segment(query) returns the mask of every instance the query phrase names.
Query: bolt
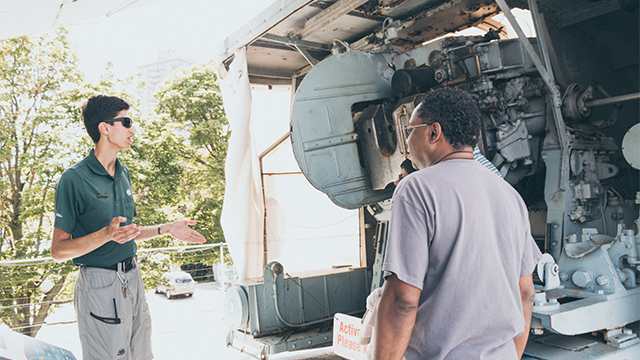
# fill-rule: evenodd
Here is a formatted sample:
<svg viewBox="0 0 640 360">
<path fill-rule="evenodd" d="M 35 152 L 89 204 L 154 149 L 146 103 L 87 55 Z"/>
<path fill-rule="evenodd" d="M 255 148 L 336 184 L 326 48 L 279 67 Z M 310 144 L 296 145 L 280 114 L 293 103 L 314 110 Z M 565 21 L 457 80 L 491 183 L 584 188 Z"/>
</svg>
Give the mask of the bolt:
<svg viewBox="0 0 640 360">
<path fill-rule="evenodd" d="M 559 227 L 559 225 L 558 224 L 554 224 L 553 227 L 553 229 L 558 229 Z"/>
<path fill-rule="evenodd" d="M 554 247 L 556 247 L 558 244 L 558 242 L 556 241 L 554 241 L 550 244 Z"/>
<path fill-rule="evenodd" d="M 607 286 L 609 284 L 609 280 L 608 277 L 604 276 L 599 276 L 596 280 L 598 284 L 598 285 L 603 286 Z"/>
<path fill-rule="evenodd" d="M 562 272 L 559 274 L 561 281 L 568 281 L 569 279 L 569 277 L 568 273 L 564 272 Z"/>
<path fill-rule="evenodd" d="M 308 342 L 308 345 L 311 345 L 312 343 L 312 342 L 310 339 Z"/>
</svg>

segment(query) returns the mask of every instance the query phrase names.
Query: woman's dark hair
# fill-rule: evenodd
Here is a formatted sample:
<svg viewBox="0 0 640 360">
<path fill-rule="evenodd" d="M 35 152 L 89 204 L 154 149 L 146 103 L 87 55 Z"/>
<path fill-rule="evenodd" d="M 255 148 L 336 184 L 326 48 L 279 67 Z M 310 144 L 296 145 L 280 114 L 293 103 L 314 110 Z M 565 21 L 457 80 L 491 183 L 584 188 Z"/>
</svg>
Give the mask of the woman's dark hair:
<svg viewBox="0 0 640 360">
<path fill-rule="evenodd" d="M 82 114 L 87 132 L 95 144 L 100 140 L 100 133 L 98 128 L 98 124 L 103 121 L 115 118 L 118 113 L 123 110 L 128 110 L 131 106 L 125 101 L 115 96 L 97 95 L 89 98 L 82 108 Z"/>
<path fill-rule="evenodd" d="M 446 140 L 456 149 L 460 149 L 464 146 L 476 147 L 478 136 L 480 129 L 480 113 L 476 103 L 469 93 L 458 89 L 445 87 L 435 89 L 427 93 L 422 101 L 417 113 L 418 118 L 425 124 L 431 124 L 437 121 L 441 126 L 442 130 Z"/>
</svg>

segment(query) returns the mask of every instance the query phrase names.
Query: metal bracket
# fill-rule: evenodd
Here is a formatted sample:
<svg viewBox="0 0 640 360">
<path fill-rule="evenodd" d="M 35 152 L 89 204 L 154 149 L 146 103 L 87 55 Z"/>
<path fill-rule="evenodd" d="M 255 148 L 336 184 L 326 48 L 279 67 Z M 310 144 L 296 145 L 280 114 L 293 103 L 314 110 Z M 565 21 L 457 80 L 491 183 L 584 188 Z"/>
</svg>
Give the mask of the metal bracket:
<svg viewBox="0 0 640 360">
<path fill-rule="evenodd" d="M 304 38 L 318 30 L 324 26 L 329 24 L 345 14 L 355 9 L 368 1 L 369 0 L 339 0 L 330 6 L 311 18 L 302 26 L 293 30 L 289 33 L 289 37 Z"/>
<path fill-rule="evenodd" d="M 568 139 L 564 122 L 561 110 L 562 106 L 561 94 L 555 82 L 550 62 L 545 40 L 541 38 L 539 42 L 545 63 L 543 63 L 516 20 L 505 0 L 495 0 L 516 32 L 521 43 L 530 57 L 541 76 L 551 94 L 551 98 L 553 107 L 553 113 L 558 136 L 558 140 L 561 150 L 561 157 L 562 161 L 560 166 L 561 174 L 559 189 L 566 190 L 565 186 L 568 182 L 568 163 L 569 159 L 568 154 Z M 536 32 L 539 38 L 543 36 L 543 32 L 540 31 L 540 17 L 537 6 L 536 0 L 529 0 L 529 7 L 536 26 Z"/>
<path fill-rule="evenodd" d="M 609 345 L 614 346 L 618 348 L 625 348 L 640 343 L 640 339 L 633 331 L 629 329 L 624 328 L 620 329 L 610 330 L 605 333 L 605 339 Z"/>
</svg>

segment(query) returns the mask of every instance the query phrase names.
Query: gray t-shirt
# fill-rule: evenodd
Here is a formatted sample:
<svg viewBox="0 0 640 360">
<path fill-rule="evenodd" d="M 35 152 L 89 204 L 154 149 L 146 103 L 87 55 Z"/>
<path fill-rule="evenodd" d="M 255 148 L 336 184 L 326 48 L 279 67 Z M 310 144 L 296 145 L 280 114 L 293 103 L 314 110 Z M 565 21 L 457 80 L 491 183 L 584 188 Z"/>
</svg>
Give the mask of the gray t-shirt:
<svg viewBox="0 0 640 360">
<path fill-rule="evenodd" d="M 524 327 L 523 313 L 518 279 L 532 273 L 541 255 L 531 235 L 527 209 L 519 194 L 506 182 L 475 161 L 465 160 L 449 160 L 410 175 L 400 182 L 393 199 L 387 250 L 383 268 L 388 273 L 394 273 L 402 281 L 422 290 L 415 326 L 404 359 L 517 359 L 513 339 L 522 334 Z"/>
</svg>

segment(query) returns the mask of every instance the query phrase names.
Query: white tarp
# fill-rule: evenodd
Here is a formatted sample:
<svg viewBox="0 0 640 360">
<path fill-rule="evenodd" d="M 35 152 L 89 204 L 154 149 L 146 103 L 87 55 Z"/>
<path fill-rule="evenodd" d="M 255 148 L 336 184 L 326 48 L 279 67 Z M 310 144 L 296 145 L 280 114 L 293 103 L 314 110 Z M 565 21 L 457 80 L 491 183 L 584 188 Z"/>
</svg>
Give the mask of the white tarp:
<svg viewBox="0 0 640 360">
<path fill-rule="evenodd" d="M 261 188 L 260 169 L 259 162 L 251 129 L 251 92 L 247 67 L 245 48 L 235 51 L 235 58 L 231 64 L 228 73 L 221 64 L 219 70 L 220 86 L 226 113 L 231 129 L 231 134 L 225 167 L 226 185 L 221 221 L 227 243 L 240 279 L 262 277 L 263 257 L 263 232 L 264 206 Z"/>
<path fill-rule="evenodd" d="M 102 16 L 109 16 L 115 13 L 133 6 L 148 5 L 159 0 L 84 0 L 80 1 L 60 0 L 0 0 L 0 40 L 9 39 L 73 24 L 86 19 Z"/>
<path fill-rule="evenodd" d="M 335 266 L 360 266 L 359 229 L 359 220 L 358 211 L 343 209 L 337 206 L 323 193 L 314 188 L 301 173 L 294 157 L 290 142 L 288 139 L 282 146 L 263 160 L 263 170 L 265 174 L 263 178 L 267 213 L 267 250 L 268 262 L 278 260 L 284 267 L 285 273 L 297 273 L 327 269 Z"/>
<path fill-rule="evenodd" d="M 289 129 L 290 89 L 268 90 L 259 86 L 251 87 L 248 80 L 245 50 L 241 49 L 237 52 L 228 72 L 220 68 L 220 84 L 225 108 L 232 130 L 226 165 L 226 189 L 221 221 L 230 252 L 240 279 L 262 277 L 264 252 L 264 222 L 265 198 L 267 214 L 267 263 L 274 260 L 281 262 L 288 274 L 312 271 L 347 265 L 360 266 L 358 211 L 342 209 L 332 203 L 326 195 L 311 186 L 302 174 L 294 158 L 290 141 L 286 141 L 263 159 L 264 178 L 260 173 L 260 164 L 257 154 L 269 147 Z M 265 193 L 264 198 L 262 193 L 263 185 Z"/>
</svg>

